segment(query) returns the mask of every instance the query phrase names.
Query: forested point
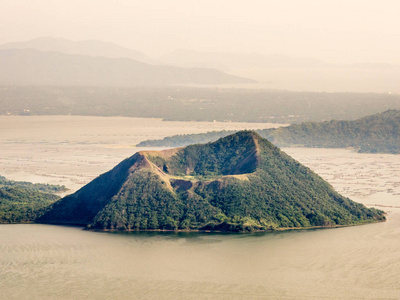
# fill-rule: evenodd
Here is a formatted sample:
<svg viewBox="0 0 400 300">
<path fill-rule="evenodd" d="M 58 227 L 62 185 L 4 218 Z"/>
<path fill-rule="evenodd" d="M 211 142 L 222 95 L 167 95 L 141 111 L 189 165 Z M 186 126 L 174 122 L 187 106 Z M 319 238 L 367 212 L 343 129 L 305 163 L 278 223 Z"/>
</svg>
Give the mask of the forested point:
<svg viewBox="0 0 400 300">
<path fill-rule="evenodd" d="M 400 154 L 400 110 L 388 110 L 388 111 L 359 119 L 354 121 L 339 121 L 335 120 L 323 122 L 307 122 L 278 128 L 258 130 L 256 132 L 276 145 L 280 147 L 293 147 L 291 146 L 306 147 L 339 148 L 354 148 L 361 153 L 383 153 Z M 151 140 L 143 141 L 136 146 L 140 147 L 181 147 L 189 144 L 204 143 L 210 142 L 233 133 L 236 131 L 214 131 L 201 134 L 195 134 L 177 135 L 165 138 L 161 140 Z"/>
<path fill-rule="evenodd" d="M 45 184 L 35 184 L 27 182 L 8 180 L 4 177 L 0 175 L 0 223 L 28 223 L 32 222 L 43 214 L 49 205 L 60 199 L 60 197 L 52 193 L 62 192 L 67 190 L 65 186 Z"/>
<path fill-rule="evenodd" d="M 47 207 L 59 199 L 59 196 L 52 194 L 39 192 L 19 187 L 0 187 L 0 223 L 28 223 L 33 222 L 45 212 Z"/>
<path fill-rule="evenodd" d="M 56 185 L 50 184 L 34 183 L 22 181 L 18 181 L 10 180 L 5 177 L 0 175 L 0 187 L 19 187 L 31 190 L 36 192 L 51 193 L 57 193 L 64 192 L 68 190 L 64 185 Z"/>
</svg>

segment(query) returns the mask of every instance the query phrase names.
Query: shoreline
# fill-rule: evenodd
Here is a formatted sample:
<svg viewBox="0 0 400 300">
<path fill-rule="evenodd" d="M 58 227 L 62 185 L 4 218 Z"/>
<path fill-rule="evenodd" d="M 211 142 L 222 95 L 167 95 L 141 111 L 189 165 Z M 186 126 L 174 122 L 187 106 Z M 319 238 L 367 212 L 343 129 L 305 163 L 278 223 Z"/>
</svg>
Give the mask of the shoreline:
<svg viewBox="0 0 400 300">
<path fill-rule="evenodd" d="M 87 225 L 82 224 L 70 223 L 44 223 L 31 221 L 26 222 L 12 223 L 0 223 L 0 225 L 24 225 L 28 224 L 49 225 L 58 226 L 73 227 L 77 227 L 82 228 L 82 230 L 94 232 L 154 232 L 177 233 L 232 233 L 249 234 L 253 233 L 274 232 L 297 231 L 305 230 L 326 229 L 331 229 L 347 227 L 352 227 L 386 222 L 388 220 L 386 217 L 389 212 L 384 212 L 383 215 L 384 219 L 380 220 L 368 221 L 355 224 L 340 225 L 328 226 L 321 226 L 299 227 L 283 227 L 272 229 L 245 231 L 214 230 L 194 229 L 127 229 L 123 230 L 113 229 L 97 229 L 87 228 Z"/>
<path fill-rule="evenodd" d="M 172 232 L 179 233 L 236 233 L 245 234 L 269 232 L 274 232 L 297 231 L 305 230 L 324 229 L 333 229 L 338 228 L 359 226 L 366 225 L 370 224 L 383 223 L 387 221 L 386 217 L 386 213 L 384 213 L 385 219 L 383 220 L 378 220 L 369 222 L 365 222 L 356 224 L 341 225 L 329 226 L 321 226 L 299 227 L 286 227 L 271 229 L 262 230 L 244 231 L 233 231 L 213 230 L 191 229 L 175 229 L 177 230 L 169 229 L 130 229 L 126 230 L 110 229 L 92 229 L 84 227 L 83 226 L 83 230 L 87 231 L 98 232 L 150 232 L 161 232 L 170 233 Z M 43 223 L 35 223 L 38 224 L 45 224 Z M 47 225 L 53 225 L 52 223 Z M 57 225 L 62 225 L 61 223 Z"/>
<path fill-rule="evenodd" d="M 192 229 L 129 229 L 125 230 L 111 229 L 96 229 L 86 228 L 86 225 L 79 224 L 57 223 L 50 223 L 30 222 L 8 223 L 0 223 L 0 225 L 25 225 L 29 224 L 48 225 L 54 226 L 73 227 L 77 227 L 82 228 L 82 230 L 94 232 L 118 232 L 122 233 L 127 232 L 148 232 L 171 233 L 219 233 L 238 234 L 242 234 L 278 232 L 309 230 L 322 229 L 331 229 L 347 227 L 352 227 L 366 225 L 370 224 L 383 223 L 387 221 L 386 217 L 387 213 L 384 213 L 385 218 L 384 220 L 380 220 L 355 224 L 342 225 L 328 226 L 321 226 L 299 227 L 283 227 L 279 228 L 262 230 L 242 231 L 214 230 Z"/>
</svg>

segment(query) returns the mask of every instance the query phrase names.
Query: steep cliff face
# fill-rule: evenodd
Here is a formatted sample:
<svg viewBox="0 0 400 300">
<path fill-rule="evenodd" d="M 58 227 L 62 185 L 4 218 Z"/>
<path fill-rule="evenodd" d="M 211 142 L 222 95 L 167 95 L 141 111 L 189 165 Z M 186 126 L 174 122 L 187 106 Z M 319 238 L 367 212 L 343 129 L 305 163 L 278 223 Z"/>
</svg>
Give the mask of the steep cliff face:
<svg viewBox="0 0 400 300">
<path fill-rule="evenodd" d="M 100 176 L 74 194 L 68 196 L 55 203 L 50 211 L 38 220 L 40 222 L 78 224 L 97 229 L 139 230 L 154 229 L 193 229 L 239 231 L 266 230 L 270 229 L 319 226 L 335 226 L 371 222 L 384 219 L 383 212 L 368 208 L 340 195 L 324 180 L 254 132 L 242 131 L 211 143 L 161 151 L 147 151 L 139 152 L 122 162 L 110 171 Z"/>
</svg>

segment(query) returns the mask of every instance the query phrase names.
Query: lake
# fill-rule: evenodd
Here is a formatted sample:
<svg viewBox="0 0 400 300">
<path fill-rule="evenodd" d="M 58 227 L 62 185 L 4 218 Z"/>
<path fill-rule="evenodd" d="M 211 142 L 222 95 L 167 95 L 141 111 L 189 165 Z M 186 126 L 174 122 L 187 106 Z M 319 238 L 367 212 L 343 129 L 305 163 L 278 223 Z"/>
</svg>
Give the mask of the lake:
<svg viewBox="0 0 400 300">
<path fill-rule="evenodd" d="M 0 116 L 0 174 L 14 180 L 24 180 L 37 183 L 65 184 L 72 192 L 90 181 L 100 174 L 106 172 L 119 162 L 137 152 L 145 149 L 135 147 L 140 141 L 148 139 L 156 139 L 175 134 L 200 133 L 216 130 L 236 130 L 266 128 L 277 127 L 281 124 L 260 123 L 224 122 L 164 122 L 160 119 L 113 117 L 52 116 Z"/>
<path fill-rule="evenodd" d="M 357 154 L 351 150 L 286 148 L 286 152 L 319 174 L 341 193 L 359 202 L 385 210 L 388 222 L 343 228 L 247 234 L 163 233 L 146 232 L 116 233 L 92 232 L 73 227 L 34 224 L 0 225 L 0 299 L 400 299 L 400 156 L 381 154 Z M 12 179 L 64 184 L 73 191 L 139 149 L 132 146 L 143 139 L 161 137 L 173 134 L 225 129 L 264 128 L 269 124 L 169 122 L 153 119 L 104 118 L 86 117 L 54 117 L 0 117 L 0 174 Z"/>
</svg>

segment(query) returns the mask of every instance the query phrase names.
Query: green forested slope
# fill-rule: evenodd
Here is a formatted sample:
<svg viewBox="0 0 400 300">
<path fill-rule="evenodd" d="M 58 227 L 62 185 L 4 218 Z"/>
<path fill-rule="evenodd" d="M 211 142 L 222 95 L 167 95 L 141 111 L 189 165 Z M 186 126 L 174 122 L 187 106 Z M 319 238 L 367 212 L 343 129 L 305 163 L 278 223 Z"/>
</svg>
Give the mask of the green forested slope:
<svg viewBox="0 0 400 300">
<path fill-rule="evenodd" d="M 54 204 L 52 209 L 40 218 L 38 222 L 55 223 L 75 223 L 98 229 L 140 230 L 153 229 L 191 229 L 241 231 L 264 230 L 270 229 L 321 226 L 326 227 L 355 224 L 384 220 L 383 212 L 366 207 L 340 195 L 325 181 L 309 169 L 303 166 L 254 132 L 243 131 L 221 139 L 216 142 L 202 145 L 194 145 L 180 149 L 140 152 L 124 161 L 109 172 L 102 175 L 74 194 L 64 198 Z"/>
<path fill-rule="evenodd" d="M 194 144 L 198 144 L 207 143 L 218 140 L 220 138 L 233 134 L 238 131 L 230 130 L 224 130 L 222 131 L 215 131 L 203 133 L 195 134 L 183 134 L 166 137 L 162 139 L 148 140 L 142 141 L 135 146 L 139 147 L 180 147 L 189 145 Z M 259 133 L 260 130 L 256 131 Z"/>
<path fill-rule="evenodd" d="M 355 147 L 361 152 L 368 152 L 373 153 L 377 152 L 398 154 L 400 151 L 400 110 L 389 110 L 382 113 L 366 117 L 353 121 L 333 121 L 318 123 L 305 123 L 292 125 L 284 128 L 279 128 L 275 130 L 261 130 L 259 133 L 266 137 L 276 144 L 282 146 L 298 145 L 308 147 L 321 147 L 336 148 Z"/>
<path fill-rule="evenodd" d="M 23 223 L 32 222 L 37 218 L 43 214 L 48 206 L 60 198 L 59 196 L 52 194 L 39 192 L 21 187 L 0 187 L 0 223 Z"/>
<path fill-rule="evenodd" d="M 67 190 L 65 186 L 45 184 L 34 184 L 29 182 L 9 180 L 2 176 L 0 176 L 0 223 L 22 223 L 33 222 L 35 219 L 43 214 L 48 206 L 60 198 L 59 196 L 52 194 L 55 193 L 62 192 Z"/>
<path fill-rule="evenodd" d="M 47 184 L 26 182 L 24 181 L 16 181 L 7 179 L 3 176 L 0 175 L 0 187 L 18 187 L 31 190 L 36 192 L 51 193 L 56 193 L 63 192 L 67 191 L 67 189 L 63 184 L 62 186 L 58 185 Z"/>
</svg>

